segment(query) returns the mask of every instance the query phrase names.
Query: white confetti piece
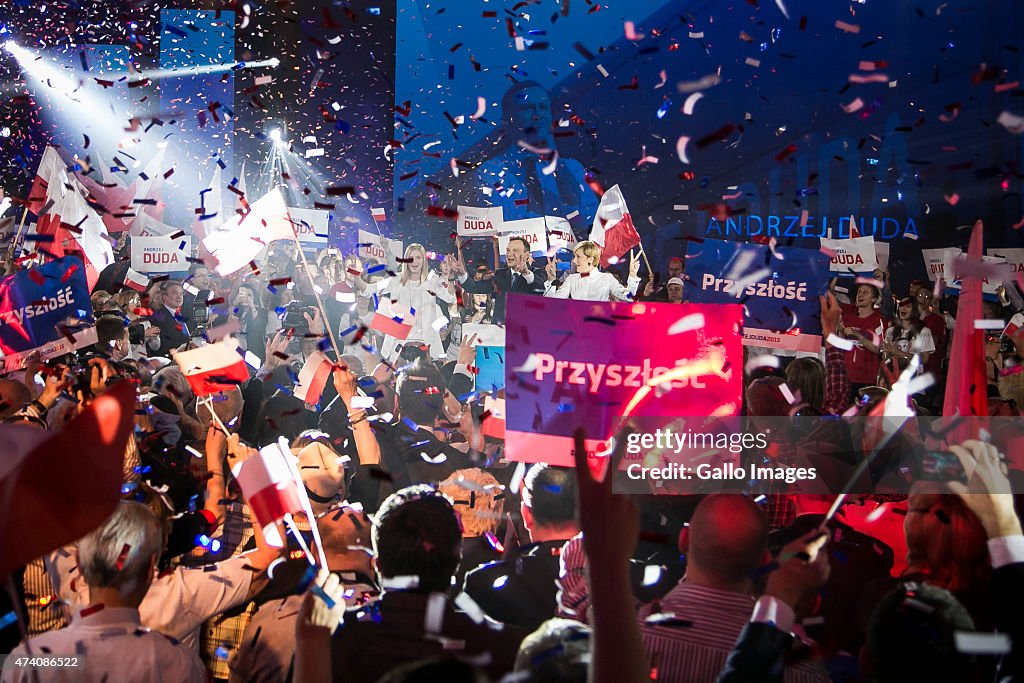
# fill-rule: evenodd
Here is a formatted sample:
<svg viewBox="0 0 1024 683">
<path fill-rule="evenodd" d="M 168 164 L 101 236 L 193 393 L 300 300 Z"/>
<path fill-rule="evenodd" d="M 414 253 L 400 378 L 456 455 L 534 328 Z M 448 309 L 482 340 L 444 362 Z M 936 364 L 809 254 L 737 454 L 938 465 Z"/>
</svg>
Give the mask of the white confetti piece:
<svg viewBox="0 0 1024 683">
<path fill-rule="evenodd" d="M 598 71 L 602 74 L 603 77 L 607 78 L 609 75 L 608 71 L 600 64 L 599 63 L 596 67 Z"/>
<path fill-rule="evenodd" d="M 705 96 L 702 92 L 696 92 L 689 95 L 685 101 L 682 110 L 685 115 L 693 115 L 694 108 L 697 102 Z"/>
<path fill-rule="evenodd" d="M 1024 117 L 1015 115 L 1007 111 L 1002 111 L 996 121 L 1010 132 L 1010 133 L 1017 134 L 1024 132 Z"/>
<path fill-rule="evenodd" d="M 839 337 L 834 334 L 829 334 L 826 340 L 827 343 L 836 348 L 846 351 L 852 351 L 855 345 L 853 340 L 843 338 Z"/>
<path fill-rule="evenodd" d="M 759 368 L 771 368 L 775 369 L 779 368 L 780 362 L 778 357 L 770 355 L 762 355 L 749 359 L 745 367 L 745 373 L 749 374 Z"/>
<path fill-rule="evenodd" d="M 374 407 L 374 397 L 369 396 L 356 395 L 352 397 L 351 406 L 354 409 L 368 409 Z"/>
<path fill-rule="evenodd" d="M 760 66 L 760 60 L 749 57 L 745 59 L 745 64 L 756 68 Z"/>
<path fill-rule="evenodd" d="M 843 110 L 847 113 L 853 113 L 860 110 L 864 107 L 864 101 L 859 97 L 858 97 L 848 104 L 841 105 Z"/>
<path fill-rule="evenodd" d="M 670 336 L 680 334 L 689 331 L 700 329 L 705 326 L 705 318 L 703 314 L 695 313 L 684 317 L 675 322 L 669 329 L 667 333 Z"/>
<path fill-rule="evenodd" d="M 1006 326 L 1003 320 L 995 319 L 976 319 L 974 322 L 974 329 L 979 330 L 1003 330 Z"/>
</svg>

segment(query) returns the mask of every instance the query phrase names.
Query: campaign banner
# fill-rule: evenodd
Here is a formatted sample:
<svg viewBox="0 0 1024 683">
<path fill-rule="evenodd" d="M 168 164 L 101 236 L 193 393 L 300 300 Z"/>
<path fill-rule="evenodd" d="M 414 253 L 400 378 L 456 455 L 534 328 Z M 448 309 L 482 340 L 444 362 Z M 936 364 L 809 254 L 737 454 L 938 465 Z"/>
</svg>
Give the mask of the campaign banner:
<svg viewBox="0 0 1024 683">
<path fill-rule="evenodd" d="M 524 238 L 529 245 L 529 251 L 536 256 L 546 254 L 548 247 L 548 239 L 546 223 L 544 218 L 532 218 L 505 222 L 498 236 L 499 256 L 506 256 L 509 240 L 513 237 Z"/>
<path fill-rule="evenodd" d="M 687 251 L 687 280 L 684 287 L 684 300 L 695 303 L 742 303 L 746 312 L 743 329 L 743 345 L 816 353 L 822 348 L 819 297 L 825 293 L 830 276 L 828 256 L 816 250 L 790 247 L 772 249 L 766 245 L 705 240 L 699 243 L 689 243 Z"/>
<path fill-rule="evenodd" d="M 1020 273 L 1024 272 L 1024 248 L 991 248 L 986 250 L 987 255 L 995 257 L 1000 257 L 1004 258 L 1006 262 L 1012 265 L 1014 273 Z"/>
<path fill-rule="evenodd" d="M 130 241 L 130 266 L 132 270 L 141 273 L 172 273 L 188 271 L 190 265 L 189 258 L 192 252 L 192 244 L 190 235 L 172 239 L 162 236 L 131 236 Z"/>
<path fill-rule="evenodd" d="M 486 237 L 495 236 L 501 231 L 504 222 L 502 206 L 490 207 L 472 207 L 459 205 L 458 210 L 457 235 L 465 237 Z"/>
<path fill-rule="evenodd" d="M 326 210 L 295 208 L 289 207 L 288 211 L 300 243 L 313 248 L 319 248 L 326 247 L 328 243 L 331 214 Z"/>
<path fill-rule="evenodd" d="M 549 249 L 573 249 L 577 242 L 575 234 L 569 221 L 563 218 L 552 216 L 545 216 L 545 221 L 547 229 Z"/>
<path fill-rule="evenodd" d="M 847 239 L 836 239 L 820 238 L 821 248 L 831 252 L 830 261 L 830 271 L 841 273 L 872 273 L 878 265 L 874 237 L 856 237 Z"/>
<path fill-rule="evenodd" d="M 929 280 L 933 282 L 940 279 L 950 279 L 945 273 L 951 269 L 951 263 L 954 258 L 962 253 L 961 249 L 954 247 L 946 247 L 948 248 L 926 249 L 921 250 L 922 255 L 925 265 L 927 275 Z"/>
<path fill-rule="evenodd" d="M 476 360 L 475 389 L 479 392 L 496 392 L 505 388 L 505 348 L 501 346 L 476 346 Z"/>
<path fill-rule="evenodd" d="M 15 273 L 0 281 L 0 349 L 6 358 L 39 350 L 44 359 L 65 353 L 80 346 L 96 342 L 94 333 L 90 342 L 84 337 L 79 338 L 74 335 L 92 325 L 92 311 L 85 271 L 81 258 L 67 256 L 34 268 Z"/>
<path fill-rule="evenodd" d="M 741 338 L 742 306 L 738 304 L 682 304 L 572 301 L 512 294 L 508 298 L 506 362 L 506 458 L 527 462 L 543 461 L 558 466 L 573 466 L 573 434 L 579 426 L 587 429 L 587 452 L 605 452 L 608 438 L 613 437 L 624 417 L 725 417 L 739 414 L 743 379 Z"/>
<path fill-rule="evenodd" d="M 385 263 L 389 261 L 389 257 L 380 243 L 381 239 L 380 235 L 365 230 L 360 228 L 358 231 L 358 245 L 357 253 L 360 258 L 367 259 L 373 259 Z M 386 239 L 387 248 L 391 253 L 391 260 L 397 259 L 403 257 L 404 249 L 402 240 Z"/>
</svg>

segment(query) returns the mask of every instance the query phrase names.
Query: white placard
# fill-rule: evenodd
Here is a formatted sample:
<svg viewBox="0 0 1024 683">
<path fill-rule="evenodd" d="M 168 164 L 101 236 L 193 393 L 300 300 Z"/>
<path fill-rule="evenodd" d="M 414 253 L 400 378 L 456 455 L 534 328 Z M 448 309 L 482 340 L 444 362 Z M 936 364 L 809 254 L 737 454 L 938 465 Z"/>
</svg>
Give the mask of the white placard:
<svg viewBox="0 0 1024 683">
<path fill-rule="evenodd" d="M 888 270 L 890 251 L 890 244 L 886 242 L 875 242 L 875 251 L 879 269 Z"/>
<path fill-rule="evenodd" d="M 300 243 L 319 247 L 327 245 L 329 232 L 330 212 L 326 210 L 295 208 L 289 207 L 288 213 L 294 225 Z"/>
<path fill-rule="evenodd" d="M 184 236 L 173 239 L 166 237 L 152 237 L 132 236 L 130 240 L 130 266 L 133 270 L 143 273 L 172 273 L 186 271 L 191 267 L 188 258 L 191 254 L 191 236 Z"/>
<path fill-rule="evenodd" d="M 389 262 L 389 256 L 385 252 L 384 248 L 380 244 L 381 238 L 378 234 L 361 229 L 358 230 L 358 240 L 359 246 L 357 252 L 359 257 L 365 259 L 373 259 L 385 263 Z M 388 250 L 391 252 L 390 260 L 398 259 L 403 257 L 404 249 L 402 240 L 387 239 Z"/>
<path fill-rule="evenodd" d="M 495 236 L 502 231 L 503 223 L 503 207 L 499 206 L 493 207 L 470 207 L 458 205 L 457 235 L 467 237 L 480 237 Z"/>
<path fill-rule="evenodd" d="M 531 218 L 505 222 L 502 231 L 498 236 L 499 254 L 505 257 L 509 241 L 513 237 L 520 237 L 526 240 L 529 245 L 529 251 L 536 255 L 546 254 L 548 247 L 548 239 L 545 218 Z"/>
<path fill-rule="evenodd" d="M 842 273 L 854 272 L 859 273 L 871 273 L 877 266 L 877 259 L 873 236 L 844 239 L 835 239 L 821 238 L 821 247 L 834 253 L 830 258 L 830 271 Z"/>
<path fill-rule="evenodd" d="M 921 250 L 925 265 L 928 279 L 933 282 L 939 279 L 949 279 L 946 272 L 951 269 L 952 260 L 961 253 L 960 249 L 953 247 L 948 248 L 930 249 Z"/>
<path fill-rule="evenodd" d="M 552 216 L 545 216 L 545 220 L 547 228 L 549 248 L 552 249 L 562 248 L 571 249 L 575 246 L 577 242 L 575 234 L 568 220 L 564 218 Z"/>
<path fill-rule="evenodd" d="M 1014 273 L 1024 272 L 1024 248 L 991 248 L 987 250 L 987 255 L 995 257 L 1002 257 L 1013 266 Z"/>
</svg>

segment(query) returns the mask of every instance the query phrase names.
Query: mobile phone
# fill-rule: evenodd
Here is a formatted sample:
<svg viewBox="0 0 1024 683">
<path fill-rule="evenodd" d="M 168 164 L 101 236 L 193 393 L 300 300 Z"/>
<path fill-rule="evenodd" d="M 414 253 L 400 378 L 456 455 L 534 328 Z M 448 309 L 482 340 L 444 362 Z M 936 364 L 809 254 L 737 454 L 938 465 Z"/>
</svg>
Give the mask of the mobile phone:
<svg viewBox="0 0 1024 683">
<path fill-rule="evenodd" d="M 923 454 L 919 475 L 920 480 L 934 481 L 967 483 L 967 476 L 959 459 L 954 453 L 947 451 L 930 451 Z"/>
</svg>

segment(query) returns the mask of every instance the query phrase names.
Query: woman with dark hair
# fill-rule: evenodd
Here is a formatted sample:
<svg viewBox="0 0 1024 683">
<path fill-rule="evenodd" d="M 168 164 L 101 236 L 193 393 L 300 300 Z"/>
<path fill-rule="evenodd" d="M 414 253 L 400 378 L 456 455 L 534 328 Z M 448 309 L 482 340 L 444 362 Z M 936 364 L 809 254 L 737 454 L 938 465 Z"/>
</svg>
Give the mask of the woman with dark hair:
<svg viewBox="0 0 1024 683">
<path fill-rule="evenodd" d="M 919 356 L 919 369 L 921 373 L 931 354 L 936 351 L 933 337 L 930 331 L 921 321 L 917 301 L 914 297 L 905 297 L 898 303 L 895 320 L 885 335 L 885 341 L 882 346 L 885 360 L 893 362 L 900 372 L 906 368 L 915 355 Z"/>
</svg>

